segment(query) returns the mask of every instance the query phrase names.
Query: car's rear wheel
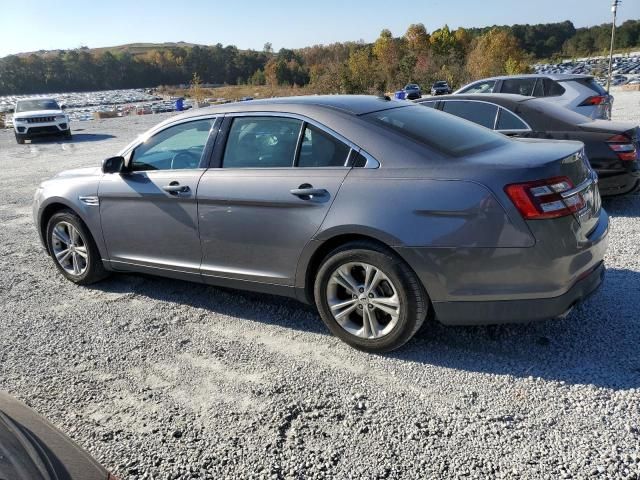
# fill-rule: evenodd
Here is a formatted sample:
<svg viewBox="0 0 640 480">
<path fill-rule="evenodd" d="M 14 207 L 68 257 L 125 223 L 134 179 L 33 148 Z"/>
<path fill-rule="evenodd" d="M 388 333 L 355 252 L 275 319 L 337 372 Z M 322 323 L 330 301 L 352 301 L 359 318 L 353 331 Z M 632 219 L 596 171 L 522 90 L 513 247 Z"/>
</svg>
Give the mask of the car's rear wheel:
<svg viewBox="0 0 640 480">
<path fill-rule="evenodd" d="M 47 242 L 50 253 L 58 270 L 68 279 L 75 283 L 84 285 L 93 283 L 104 278 L 107 274 L 102 263 L 100 254 L 90 233 L 80 218 L 72 212 L 65 210 L 52 215 L 47 225 Z"/>
<path fill-rule="evenodd" d="M 314 292 L 316 304 L 323 320 L 332 333 L 354 347 L 371 352 L 387 352 L 400 347 L 413 337 L 424 321 L 429 307 L 428 297 L 416 275 L 403 260 L 392 252 L 372 242 L 363 241 L 346 244 L 329 253 L 322 263 L 316 276 Z"/>
<path fill-rule="evenodd" d="M 14 132 L 15 138 L 17 143 L 20 144 L 24 144 L 25 142 L 25 136 Z"/>
</svg>

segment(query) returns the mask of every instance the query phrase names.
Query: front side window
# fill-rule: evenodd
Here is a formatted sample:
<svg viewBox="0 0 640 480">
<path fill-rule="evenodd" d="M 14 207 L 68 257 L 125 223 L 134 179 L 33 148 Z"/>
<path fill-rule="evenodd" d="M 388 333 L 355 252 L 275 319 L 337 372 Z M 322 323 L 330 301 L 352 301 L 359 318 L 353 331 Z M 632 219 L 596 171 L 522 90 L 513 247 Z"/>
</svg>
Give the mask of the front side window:
<svg viewBox="0 0 640 480">
<path fill-rule="evenodd" d="M 418 105 L 412 105 L 375 112 L 365 115 L 361 118 L 383 127 L 394 131 L 417 142 L 428 146 L 448 156 L 458 156 L 487 150 L 504 145 L 510 141 L 502 135 L 469 122 L 464 121 L 451 115 L 446 115 L 437 110 L 429 108 L 423 108 Z"/>
<path fill-rule="evenodd" d="M 452 114 L 488 128 L 492 129 L 494 128 L 498 107 L 490 103 L 469 101 L 445 101 L 443 109 L 444 112 Z"/>
<path fill-rule="evenodd" d="M 511 78 L 503 80 L 501 89 L 501 93 L 505 93 L 522 95 L 527 96 L 532 96 L 536 82 L 536 78 Z"/>
<path fill-rule="evenodd" d="M 173 169 L 189 169 L 198 168 L 211 129 L 215 119 L 207 119 L 183 123 L 169 127 L 157 133 L 135 148 L 132 154 L 131 167 L 132 171 L 168 170 Z"/>
<path fill-rule="evenodd" d="M 478 82 L 471 85 L 459 93 L 466 93 L 470 94 L 477 93 L 492 93 L 495 85 L 495 80 L 487 80 L 489 81 Z"/>
<path fill-rule="evenodd" d="M 298 137 L 302 126 L 302 121 L 288 118 L 268 117 L 239 117 L 234 119 L 230 129 L 223 159 L 223 168 L 260 168 L 293 167 Z"/>
<path fill-rule="evenodd" d="M 307 124 L 305 130 L 299 156 L 298 163 L 298 167 L 336 167 L 345 165 L 351 148 L 313 125 Z"/>
</svg>

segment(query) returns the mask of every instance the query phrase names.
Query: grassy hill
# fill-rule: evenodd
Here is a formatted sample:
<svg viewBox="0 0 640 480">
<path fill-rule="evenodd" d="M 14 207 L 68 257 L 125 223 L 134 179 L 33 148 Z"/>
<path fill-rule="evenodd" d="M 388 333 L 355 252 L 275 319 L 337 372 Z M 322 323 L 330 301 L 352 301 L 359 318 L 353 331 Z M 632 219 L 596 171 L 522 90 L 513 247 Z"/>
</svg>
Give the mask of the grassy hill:
<svg viewBox="0 0 640 480">
<path fill-rule="evenodd" d="M 174 48 L 178 47 L 187 48 L 196 46 L 197 44 L 179 41 L 179 42 L 147 43 L 134 43 L 115 46 L 94 48 L 82 47 L 75 49 L 66 49 L 69 50 L 84 50 L 94 54 L 100 54 L 108 51 L 115 54 L 116 53 L 127 52 L 135 56 L 144 54 L 151 50 L 160 50 Z M 60 52 L 67 50 L 61 49 L 57 49 L 55 50 L 42 50 L 31 52 L 27 52 L 16 54 L 21 57 L 26 57 L 34 54 L 45 57 L 54 56 Z"/>
</svg>

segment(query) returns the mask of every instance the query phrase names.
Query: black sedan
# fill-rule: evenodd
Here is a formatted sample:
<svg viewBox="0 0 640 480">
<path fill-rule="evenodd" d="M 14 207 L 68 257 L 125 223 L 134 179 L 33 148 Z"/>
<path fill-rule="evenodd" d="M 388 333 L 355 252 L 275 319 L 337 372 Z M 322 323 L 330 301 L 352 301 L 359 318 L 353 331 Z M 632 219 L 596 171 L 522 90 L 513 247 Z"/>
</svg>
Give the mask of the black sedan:
<svg viewBox="0 0 640 480">
<path fill-rule="evenodd" d="M 635 123 L 591 119 L 567 109 L 532 97 L 504 94 L 477 94 L 459 95 L 445 96 L 436 99 L 426 99 L 418 102 L 423 105 L 443 111 L 471 121 L 510 136 L 580 141 L 585 144 L 585 150 L 592 166 L 598 172 L 601 195 L 614 195 L 630 193 L 637 190 L 640 185 L 640 163 L 638 159 L 639 152 L 640 128 Z"/>
<path fill-rule="evenodd" d="M 431 95 L 434 96 L 443 95 L 447 95 L 452 93 L 452 90 L 446 81 L 437 81 L 432 85 L 431 90 Z"/>
<path fill-rule="evenodd" d="M 88 454 L 57 429 L 30 408 L 0 391 L 0 479 L 7 480 L 117 480 Z"/>
<path fill-rule="evenodd" d="M 416 84 L 407 84 L 403 89 L 406 95 L 406 99 L 411 100 L 420 99 L 422 96 L 422 94 L 420 86 Z"/>
</svg>

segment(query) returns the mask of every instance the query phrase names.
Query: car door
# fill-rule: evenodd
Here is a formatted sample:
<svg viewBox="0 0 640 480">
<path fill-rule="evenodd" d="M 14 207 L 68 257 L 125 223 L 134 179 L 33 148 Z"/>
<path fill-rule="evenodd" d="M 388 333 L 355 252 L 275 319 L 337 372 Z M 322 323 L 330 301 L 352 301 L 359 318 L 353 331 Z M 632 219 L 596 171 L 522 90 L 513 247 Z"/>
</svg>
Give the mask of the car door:
<svg viewBox="0 0 640 480">
<path fill-rule="evenodd" d="M 155 132 L 126 154 L 127 168 L 123 173 L 104 175 L 99 188 L 99 196 L 102 230 L 112 266 L 116 269 L 131 269 L 154 272 L 161 268 L 163 274 L 180 278 L 198 275 L 202 255 L 199 238 L 196 193 L 199 181 L 205 169 L 212 146 L 215 118 L 185 119 L 166 126 Z"/>
<path fill-rule="evenodd" d="M 221 278 L 289 286 L 293 285 L 298 259 L 303 249 L 320 227 L 349 170 L 350 145 L 322 127 L 301 117 L 282 115 L 237 115 L 225 118 L 222 137 L 216 146 L 216 165 L 204 173 L 198 191 L 198 203 L 201 239 L 203 251 L 202 274 L 205 281 L 215 284 L 220 283 Z"/>
</svg>

